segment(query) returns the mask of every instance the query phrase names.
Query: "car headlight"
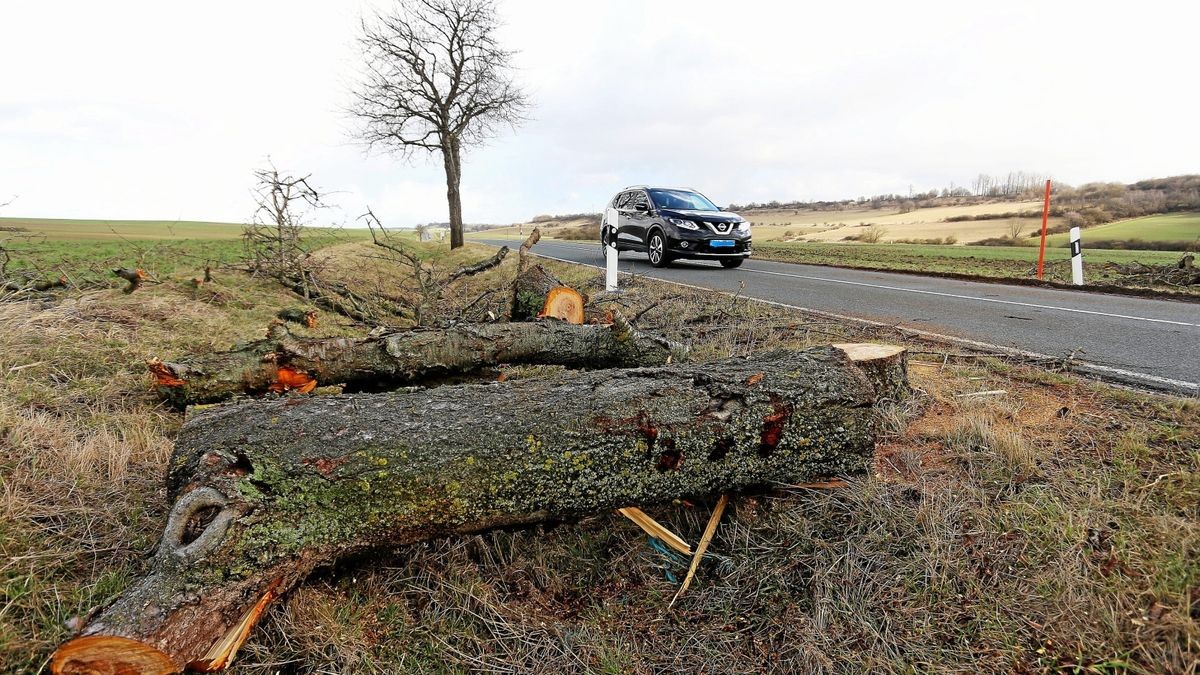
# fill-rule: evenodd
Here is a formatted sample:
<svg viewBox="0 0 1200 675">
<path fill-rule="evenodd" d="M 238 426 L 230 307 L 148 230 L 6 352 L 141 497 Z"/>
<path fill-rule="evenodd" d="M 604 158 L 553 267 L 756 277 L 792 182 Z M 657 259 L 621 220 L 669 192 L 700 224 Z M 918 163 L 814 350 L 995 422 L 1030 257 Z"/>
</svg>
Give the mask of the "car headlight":
<svg viewBox="0 0 1200 675">
<path fill-rule="evenodd" d="M 670 217 L 672 218 L 668 218 L 669 222 L 678 227 L 689 230 L 699 230 L 699 226 L 695 222 L 685 219 Z"/>
<path fill-rule="evenodd" d="M 746 221 L 742 221 L 737 224 L 736 229 L 739 233 L 749 234 L 751 229 L 750 223 Z"/>
</svg>

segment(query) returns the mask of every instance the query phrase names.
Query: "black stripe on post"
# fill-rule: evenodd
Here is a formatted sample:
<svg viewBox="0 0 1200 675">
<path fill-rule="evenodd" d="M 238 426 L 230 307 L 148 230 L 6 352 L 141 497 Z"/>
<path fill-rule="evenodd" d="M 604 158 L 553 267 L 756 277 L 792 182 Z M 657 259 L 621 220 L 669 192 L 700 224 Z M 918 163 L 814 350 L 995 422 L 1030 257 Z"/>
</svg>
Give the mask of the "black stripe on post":
<svg viewBox="0 0 1200 675">
<path fill-rule="evenodd" d="M 1081 244 L 1080 240 L 1075 240 L 1070 242 L 1070 254 L 1072 258 L 1081 254 Z"/>
</svg>

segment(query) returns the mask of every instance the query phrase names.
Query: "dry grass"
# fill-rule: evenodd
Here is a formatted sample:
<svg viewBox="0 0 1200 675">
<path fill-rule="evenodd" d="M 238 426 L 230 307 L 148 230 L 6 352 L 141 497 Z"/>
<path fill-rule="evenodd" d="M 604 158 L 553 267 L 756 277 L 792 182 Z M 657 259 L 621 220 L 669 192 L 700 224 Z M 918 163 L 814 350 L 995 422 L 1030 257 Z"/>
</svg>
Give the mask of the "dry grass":
<svg viewBox="0 0 1200 675">
<path fill-rule="evenodd" d="M 835 490 L 791 490 L 736 498 L 689 593 L 667 609 L 688 562 L 651 549 L 635 524 L 603 514 L 575 524 L 446 539 L 352 560 L 320 573 L 270 611 L 233 668 L 241 673 L 672 672 L 1195 672 L 1200 642 L 1200 407 L 1194 402 L 1133 393 L 999 360 L 914 355 L 910 371 L 917 395 L 882 412 L 876 472 Z M 0 671 L 35 672 L 67 632 L 63 621 L 113 597 L 138 574 L 165 517 L 162 468 L 180 419 L 148 396 L 142 358 L 215 348 L 258 335 L 276 309 L 297 301 L 256 281 L 228 278 L 222 304 L 194 300 L 183 283 L 170 282 L 127 296 L 104 290 L 61 305 L 0 305 L 0 547 L 4 598 L 0 613 Z M 904 338 L 825 321 L 748 301 L 632 279 L 615 307 L 647 329 L 693 344 L 694 358 L 707 359 L 825 342 Z M 361 259 L 364 247 L 331 250 L 334 265 L 361 287 L 395 291 L 397 277 Z M 703 529 L 710 504 L 677 504 L 647 511 L 693 543 Z M 511 277 L 514 260 L 446 294 L 453 312 Z M 553 263 L 563 280 L 594 294 L 602 281 L 595 271 Z M 322 315 L 318 334 L 350 331 L 334 316 Z M 996 389 L 1005 396 L 964 398 L 957 395 Z M 500 296 L 476 303 L 495 312 L 505 302 Z M 433 263 L 450 267 L 461 263 L 430 251 Z M 473 262 L 482 249 L 454 254 Z"/>
<path fill-rule="evenodd" d="M 152 356 L 227 347 L 238 339 L 258 337 L 276 310 L 295 301 L 263 284 L 227 276 L 223 306 L 193 299 L 194 292 L 183 282 L 172 281 L 126 296 L 115 290 L 90 292 L 56 304 L 0 303 L 0 432 L 0 576 L 5 598 L 0 613 L 0 661 L 10 673 L 36 670 L 54 645 L 67 635 L 66 621 L 113 595 L 135 575 L 143 557 L 157 542 L 160 519 L 166 508 L 162 476 L 180 420 L 150 396 L 143 360 Z M 335 319 L 323 318 L 336 333 Z"/>
</svg>

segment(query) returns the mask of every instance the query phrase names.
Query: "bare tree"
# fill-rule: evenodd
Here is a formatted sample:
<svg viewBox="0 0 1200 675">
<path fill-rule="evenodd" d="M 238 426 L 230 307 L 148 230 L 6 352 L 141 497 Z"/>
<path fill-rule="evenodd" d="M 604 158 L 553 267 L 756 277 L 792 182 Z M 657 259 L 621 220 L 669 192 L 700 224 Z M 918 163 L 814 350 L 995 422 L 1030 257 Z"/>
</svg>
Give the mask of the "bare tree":
<svg viewBox="0 0 1200 675">
<path fill-rule="evenodd" d="M 265 274 L 282 281 L 288 278 L 302 278 L 302 264 L 309 255 L 302 229 L 313 209 L 322 207 L 320 194 L 308 183 L 310 176 L 281 175 L 278 169 L 272 164 L 267 168 L 253 171 L 256 181 L 254 192 L 256 207 L 251 223 L 244 228 L 243 235 L 248 261 L 253 274 Z"/>
<path fill-rule="evenodd" d="M 526 95 L 514 84 L 509 74 L 511 53 L 499 47 L 495 37 L 498 21 L 493 0 L 396 0 L 396 6 L 363 21 L 360 42 L 365 62 L 364 74 L 353 93 L 354 100 L 350 112 L 361 123 L 357 134 L 371 149 L 378 148 L 408 158 L 423 151 L 441 153 L 445 169 L 452 249 L 463 245 L 463 225 L 460 189 L 463 148 L 482 143 L 503 125 L 516 126 L 528 106 Z"/>
</svg>

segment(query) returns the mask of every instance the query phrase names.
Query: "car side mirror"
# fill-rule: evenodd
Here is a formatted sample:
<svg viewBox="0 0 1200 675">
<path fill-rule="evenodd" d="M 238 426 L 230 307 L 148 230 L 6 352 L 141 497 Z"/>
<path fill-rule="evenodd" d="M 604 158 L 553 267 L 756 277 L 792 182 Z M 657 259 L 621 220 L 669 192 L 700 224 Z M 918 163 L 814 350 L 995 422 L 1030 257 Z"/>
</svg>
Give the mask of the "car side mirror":
<svg viewBox="0 0 1200 675">
<path fill-rule="evenodd" d="M 651 207 L 647 204 L 643 203 L 638 203 L 640 204 L 635 205 L 635 210 L 641 212 L 647 213 L 651 211 Z"/>
</svg>

